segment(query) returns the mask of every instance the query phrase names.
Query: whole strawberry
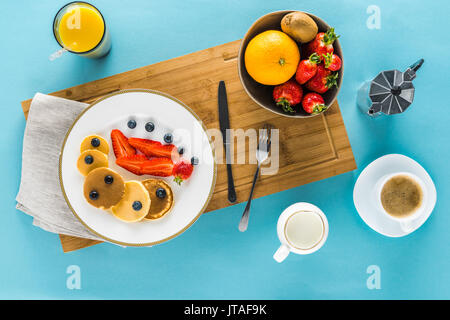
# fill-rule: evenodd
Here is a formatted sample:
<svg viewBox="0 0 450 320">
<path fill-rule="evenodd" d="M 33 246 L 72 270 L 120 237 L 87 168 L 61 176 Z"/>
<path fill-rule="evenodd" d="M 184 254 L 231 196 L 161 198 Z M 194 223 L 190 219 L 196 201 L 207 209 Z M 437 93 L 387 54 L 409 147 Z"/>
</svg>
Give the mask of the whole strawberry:
<svg viewBox="0 0 450 320">
<path fill-rule="evenodd" d="M 329 90 L 331 88 L 335 86 L 337 87 L 338 74 L 337 72 L 333 72 L 327 69 L 323 65 L 319 65 L 317 71 L 316 75 L 308 81 L 305 85 L 309 90 L 322 94 Z"/>
<path fill-rule="evenodd" d="M 193 171 L 193 165 L 184 160 L 180 161 L 174 165 L 173 169 L 172 174 L 175 178 L 174 179 L 175 182 L 180 185 L 182 181 L 188 179 L 191 175 Z"/>
<path fill-rule="evenodd" d="M 340 70 L 342 66 L 342 62 L 339 56 L 333 53 L 328 53 L 324 55 L 323 54 L 323 59 L 325 68 L 330 70 L 332 71 L 336 71 Z"/>
<path fill-rule="evenodd" d="M 305 111 L 310 114 L 317 114 L 322 112 L 326 110 L 328 108 L 327 107 L 322 96 L 316 93 L 309 93 L 304 96 L 304 97 L 302 101 L 302 106 Z"/>
<path fill-rule="evenodd" d="M 315 53 L 314 53 L 308 58 L 310 59 L 303 60 L 300 62 L 296 72 L 296 80 L 299 84 L 303 84 L 305 83 L 309 80 L 315 75 L 317 71 L 317 67 L 321 60 L 320 56 Z"/>
<path fill-rule="evenodd" d="M 292 79 L 284 83 L 275 87 L 273 91 L 273 98 L 278 106 L 280 106 L 284 112 L 294 113 L 296 111 L 292 107 L 298 104 L 302 101 L 303 93 L 303 89 L 296 81 Z"/>
<path fill-rule="evenodd" d="M 341 36 L 335 34 L 334 28 L 330 28 L 327 32 L 321 32 L 317 34 L 314 40 L 308 43 L 306 47 L 306 51 L 308 54 L 317 53 L 321 58 L 323 54 L 332 53 L 334 52 L 333 44 L 335 40 Z"/>
</svg>

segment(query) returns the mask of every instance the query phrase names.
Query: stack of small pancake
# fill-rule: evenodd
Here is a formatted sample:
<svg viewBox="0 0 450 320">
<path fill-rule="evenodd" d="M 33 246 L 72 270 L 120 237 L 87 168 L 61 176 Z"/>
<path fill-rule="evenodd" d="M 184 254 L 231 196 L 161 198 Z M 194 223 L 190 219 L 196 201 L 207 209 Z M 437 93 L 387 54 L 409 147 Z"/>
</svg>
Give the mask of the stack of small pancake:
<svg viewBox="0 0 450 320">
<path fill-rule="evenodd" d="M 101 209 L 109 211 L 117 218 L 126 222 L 136 222 L 144 220 L 152 220 L 161 218 L 165 215 L 172 209 L 174 202 L 174 197 L 171 187 L 164 180 L 156 179 L 149 179 L 142 181 L 131 180 L 126 182 L 121 175 L 108 167 L 109 165 L 108 160 L 109 146 L 105 139 L 97 135 L 90 135 L 83 140 L 80 147 L 80 155 L 77 163 L 77 167 L 79 171 L 85 178 L 83 190 L 84 196 L 89 204 Z"/>
</svg>

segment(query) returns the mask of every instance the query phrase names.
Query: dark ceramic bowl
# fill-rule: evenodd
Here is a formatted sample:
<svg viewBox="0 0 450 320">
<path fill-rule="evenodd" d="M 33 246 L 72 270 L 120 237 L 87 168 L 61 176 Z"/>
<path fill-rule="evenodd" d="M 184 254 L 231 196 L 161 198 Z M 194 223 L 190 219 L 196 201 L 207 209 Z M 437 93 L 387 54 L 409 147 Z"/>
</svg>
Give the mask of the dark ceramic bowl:
<svg viewBox="0 0 450 320">
<path fill-rule="evenodd" d="M 283 16 L 295 10 L 287 10 L 269 13 L 259 18 L 249 29 L 242 40 L 238 55 L 238 69 L 240 80 L 247 94 L 260 106 L 278 114 L 288 117 L 304 118 L 316 116 L 306 113 L 300 105 L 296 106 L 297 111 L 294 115 L 283 112 L 276 104 L 273 99 L 272 94 L 274 86 L 263 85 L 255 81 L 248 73 L 245 67 L 245 61 L 244 56 L 247 45 L 251 39 L 260 33 L 269 30 L 277 30 L 281 31 L 281 21 Z M 326 92 L 323 96 L 326 105 L 330 107 L 335 101 L 342 84 L 343 72 L 343 59 L 342 50 L 338 39 L 334 43 L 334 51 L 342 60 L 342 68 L 338 71 L 339 75 L 338 80 L 338 88 L 334 87 Z M 319 32 L 325 32 L 331 27 L 321 19 L 309 13 L 306 13 L 317 23 Z M 301 56 L 301 60 L 308 58 Z M 304 94 L 308 91 L 304 89 Z M 301 46 L 299 51 L 302 52 Z"/>
</svg>

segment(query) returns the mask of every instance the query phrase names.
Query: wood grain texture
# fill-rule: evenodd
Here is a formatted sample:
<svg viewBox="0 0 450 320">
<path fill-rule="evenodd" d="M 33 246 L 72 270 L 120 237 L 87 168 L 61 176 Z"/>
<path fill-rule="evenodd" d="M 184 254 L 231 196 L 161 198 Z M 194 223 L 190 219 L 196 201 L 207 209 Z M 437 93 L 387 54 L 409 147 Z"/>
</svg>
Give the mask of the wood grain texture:
<svg viewBox="0 0 450 320">
<path fill-rule="evenodd" d="M 217 98 L 218 82 L 224 79 L 227 89 L 231 129 L 259 129 L 266 121 L 279 130 L 279 169 L 277 174 L 261 176 L 254 192 L 256 198 L 357 169 L 337 101 L 325 114 L 307 119 L 299 119 L 280 116 L 256 105 L 246 94 L 239 80 L 237 69 L 237 58 L 240 40 L 222 45 L 105 78 L 49 94 L 60 97 L 90 103 L 105 95 L 122 89 L 137 88 L 153 89 L 167 93 L 181 100 L 195 111 L 208 129 L 219 128 Z M 236 163 L 240 156 L 246 156 L 246 164 L 233 164 L 233 170 L 238 202 L 246 201 L 250 190 L 255 167 L 250 161 L 254 159 L 254 150 L 249 150 L 249 144 L 247 140 L 245 150 L 236 150 L 235 155 Z M 206 212 L 226 207 L 230 205 L 227 199 L 227 177 L 225 165 L 219 164 L 215 190 Z M 64 252 L 76 250 L 99 242 L 66 236 L 60 236 Z M 23 112 L 26 118 L 32 100 L 22 101 Z M 216 150 L 222 150 L 221 140 L 216 142 Z"/>
<path fill-rule="evenodd" d="M 83 248 L 84 248 L 98 244 L 103 242 L 101 241 L 91 240 L 89 239 L 70 236 L 60 234 L 62 235 L 59 235 L 63 250 L 64 254 L 65 253 Z"/>
</svg>

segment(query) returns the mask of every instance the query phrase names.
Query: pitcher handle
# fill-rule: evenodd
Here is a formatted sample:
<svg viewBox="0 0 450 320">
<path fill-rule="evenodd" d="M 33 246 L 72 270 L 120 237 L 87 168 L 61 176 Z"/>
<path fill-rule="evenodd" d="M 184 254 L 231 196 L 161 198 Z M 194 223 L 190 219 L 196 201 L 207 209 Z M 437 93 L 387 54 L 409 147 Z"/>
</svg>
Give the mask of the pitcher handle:
<svg viewBox="0 0 450 320">
<path fill-rule="evenodd" d="M 284 244 L 282 244 L 278 249 L 273 256 L 274 259 L 279 263 L 280 263 L 286 259 L 290 252 L 290 250 L 288 246 Z"/>
</svg>

